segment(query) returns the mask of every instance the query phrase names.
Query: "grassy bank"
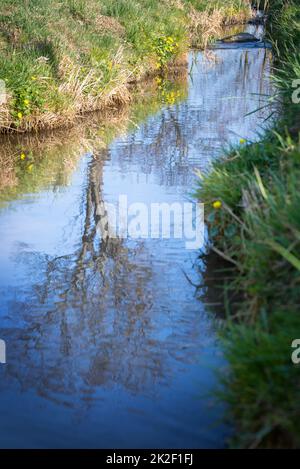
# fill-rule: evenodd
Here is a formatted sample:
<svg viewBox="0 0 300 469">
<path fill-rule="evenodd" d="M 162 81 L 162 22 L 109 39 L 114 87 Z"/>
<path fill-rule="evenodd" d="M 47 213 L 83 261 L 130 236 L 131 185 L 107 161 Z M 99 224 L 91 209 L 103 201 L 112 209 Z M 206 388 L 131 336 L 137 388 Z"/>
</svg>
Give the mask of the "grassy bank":
<svg viewBox="0 0 300 469">
<path fill-rule="evenodd" d="M 202 46 L 217 33 L 223 24 L 244 20 L 250 16 L 249 0 L 156 0 L 64 0 L 1 0 L 0 12 L 0 80 L 4 80 L 7 93 L 6 103 L 0 106 L 0 133 L 12 130 L 19 132 L 44 128 L 51 128 L 73 123 L 77 116 L 85 112 L 129 103 L 131 96 L 127 83 L 141 79 L 148 74 L 156 74 L 172 64 L 185 64 L 185 54 L 190 44 Z"/>
<path fill-rule="evenodd" d="M 213 249 L 226 261 L 230 271 L 229 280 L 225 281 L 223 300 L 227 315 L 221 332 L 225 353 L 230 365 L 230 374 L 222 378 L 226 388 L 222 396 L 230 405 L 230 411 L 236 425 L 236 432 L 231 445 L 241 447 L 300 447 L 300 366 L 291 362 L 292 341 L 300 337 L 300 113 L 299 95 L 294 80 L 300 79 L 300 4 L 296 1 L 283 1 L 271 0 L 269 4 L 269 28 L 276 52 L 275 77 L 278 104 L 281 117 L 276 119 L 274 126 L 259 143 L 241 141 L 241 145 L 214 164 L 213 170 L 200 181 L 197 195 L 206 205 L 206 217 Z"/>
</svg>

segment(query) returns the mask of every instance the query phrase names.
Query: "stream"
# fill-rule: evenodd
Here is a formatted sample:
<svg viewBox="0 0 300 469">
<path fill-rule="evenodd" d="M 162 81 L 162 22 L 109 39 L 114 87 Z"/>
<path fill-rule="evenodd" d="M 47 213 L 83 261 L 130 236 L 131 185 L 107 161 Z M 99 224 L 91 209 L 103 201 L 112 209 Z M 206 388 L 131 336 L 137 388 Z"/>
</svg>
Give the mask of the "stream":
<svg viewBox="0 0 300 469">
<path fill-rule="evenodd" d="M 219 347 L 212 314 L 195 285 L 199 284 L 205 267 L 199 256 L 199 249 L 187 249 L 185 240 L 173 237 L 167 239 L 146 237 L 104 238 L 99 233 L 99 208 L 105 203 L 116 203 L 120 195 L 127 196 L 128 204 L 179 203 L 190 201 L 196 177 L 194 170 L 208 171 L 212 162 L 227 146 L 258 139 L 270 111 L 261 108 L 272 91 L 270 82 L 271 52 L 262 48 L 242 47 L 204 52 L 190 51 L 188 72 L 178 80 L 173 93 L 168 89 L 161 95 L 170 97 L 151 107 L 148 94 L 138 111 L 146 117 L 126 116 L 129 125 L 122 129 L 122 120 L 117 117 L 107 125 L 100 121 L 93 124 L 94 134 L 88 127 L 88 137 L 75 130 L 60 132 L 57 136 L 29 136 L 15 142 L 3 143 L 3 150 L 15 155 L 24 150 L 34 160 L 34 165 L 2 194 L 0 209 L 0 296 L 0 338 L 6 342 L 7 364 L 0 364 L 0 448 L 223 448 L 232 430 L 224 422 L 225 406 L 216 400 L 214 392 L 218 385 L 216 371 L 226 374 L 227 368 Z M 19 162 L 19 176 L 24 162 Z"/>
</svg>

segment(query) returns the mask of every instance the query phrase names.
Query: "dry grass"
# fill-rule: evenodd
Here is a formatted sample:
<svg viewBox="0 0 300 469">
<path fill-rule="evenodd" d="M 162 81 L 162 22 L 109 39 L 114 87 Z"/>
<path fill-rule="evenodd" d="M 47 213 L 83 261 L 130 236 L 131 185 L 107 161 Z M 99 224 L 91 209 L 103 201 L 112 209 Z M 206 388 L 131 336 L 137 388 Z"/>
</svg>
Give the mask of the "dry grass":
<svg viewBox="0 0 300 469">
<path fill-rule="evenodd" d="M 250 8 L 236 11 L 229 15 L 227 9 L 217 7 L 212 10 L 199 12 L 193 7 L 191 7 L 189 15 L 190 21 L 190 42 L 193 47 L 202 48 L 206 48 L 211 40 L 220 36 L 225 25 L 226 26 L 236 24 L 241 24 L 248 20 L 251 17 L 252 13 Z"/>
<path fill-rule="evenodd" d="M 125 28 L 121 25 L 119 21 L 114 18 L 103 15 L 99 15 L 96 19 L 95 23 L 96 27 L 97 30 L 102 33 L 105 32 L 111 32 L 121 37 L 124 37 L 126 32 Z"/>
<path fill-rule="evenodd" d="M 222 29 L 224 17 L 222 11 L 218 10 L 214 10 L 212 13 L 208 12 L 198 12 L 192 7 L 190 14 L 191 24 L 190 28 L 191 36 L 191 42 L 194 47 L 207 47 L 209 42 L 212 37 L 217 37 Z"/>
</svg>

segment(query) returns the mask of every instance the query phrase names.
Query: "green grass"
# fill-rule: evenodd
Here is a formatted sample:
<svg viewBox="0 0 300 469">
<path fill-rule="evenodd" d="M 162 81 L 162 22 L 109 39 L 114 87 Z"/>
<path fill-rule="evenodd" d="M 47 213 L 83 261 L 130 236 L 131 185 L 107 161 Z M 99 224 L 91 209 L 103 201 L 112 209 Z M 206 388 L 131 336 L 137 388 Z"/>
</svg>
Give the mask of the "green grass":
<svg viewBox="0 0 300 469">
<path fill-rule="evenodd" d="M 300 104 L 292 102 L 294 80 L 300 78 L 300 27 L 300 7 L 297 1 L 269 1 L 270 22 L 269 27 L 276 51 L 274 79 L 277 87 L 277 97 L 281 107 L 281 118 L 259 143 L 251 144 L 246 142 L 214 164 L 213 170 L 200 181 L 197 197 L 206 204 L 206 217 L 212 244 L 232 265 L 233 277 L 226 286 L 226 299 L 227 318 L 221 332 L 225 352 L 231 371 L 224 380 L 225 390 L 222 396 L 230 403 L 230 412 L 238 429 L 231 445 L 241 447 L 300 447 L 300 367 L 291 363 L 291 342 L 300 337 L 300 123 Z M 221 201 L 221 208 L 214 208 L 214 201 Z"/>
<path fill-rule="evenodd" d="M 210 20 L 204 28 L 209 37 L 209 28 L 215 16 L 212 9 L 219 9 L 218 21 L 225 22 L 249 15 L 249 0 L 230 0 L 226 2 L 203 0 L 194 1 L 184 0 L 88 0 L 33 0 L 29 2 L 21 0 L 1 0 L 0 13 L 0 79 L 5 81 L 8 94 L 8 105 L 0 107 L 0 131 L 12 130 L 21 131 L 59 126 L 74 120 L 78 114 L 111 105 L 118 105 L 129 102 L 130 97 L 127 87 L 128 81 L 138 80 L 147 74 L 159 73 L 170 63 L 179 61 L 188 48 L 192 23 L 194 28 L 194 36 L 204 35 L 204 30 L 196 31 L 199 18 L 195 13 L 208 12 Z"/>
</svg>

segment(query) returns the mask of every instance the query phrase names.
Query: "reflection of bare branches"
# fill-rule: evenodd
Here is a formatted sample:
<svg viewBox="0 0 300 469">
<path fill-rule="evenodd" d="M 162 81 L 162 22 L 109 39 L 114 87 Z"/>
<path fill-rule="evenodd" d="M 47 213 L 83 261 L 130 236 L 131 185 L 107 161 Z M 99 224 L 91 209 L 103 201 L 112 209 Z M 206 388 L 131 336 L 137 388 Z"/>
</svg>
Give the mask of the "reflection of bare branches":
<svg viewBox="0 0 300 469">
<path fill-rule="evenodd" d="M 78 246 L 73 253 L 53 258 L 29 253 L 21 255 L 18 261 L 24 261 L 31 270 L 44 268 L 42 276 L 31 289 L 23 294 L 24 302 L 14 302 L 11 309 L 22 313 L 22 321 L 24 325 L 19 331 L 10 332 L 6 330 L 6 337 L 12 335 L 16 348 L 8 366 L 8 375 L 18 380 L 23 388 L 32 387 L 37 389 L 38 393 L 48 398 L 59 400 L 58 393 L 63 394 L 63 401 L 68 404 L 68 395 L 101 385 L 122 384 L 133 391 L 144 389 L 152 390 L 154 380 L 165 375 L 163 360 L 163 352 L 153 339 L 147 336 L 146 331 L 151 331 L 151 290 L 148 286 L 151 276 L 151 269 L 145 264 L 135 264 L 135 252 L 124 245 L 124 240 L 108 237 L 104 239 L 98 238 L 99 206 L 103 204 L 102 191 L 102 176 L 103 162 L 106 155 L 102 152 L 90 162 L 87 183 L 85 190 L 85 211 L 82 223 L 82 235 Z M 143 255 L 141 246 L 138 255 Z"/>
<path fill-rule="evenodd" d="M 156 119 L 155 123 L 151 120 L 130 136 L 128 140 L 130 144 L 122 146 L 121 150 L 123 155 L 119 165 L 126 170 L 126 162 L 138 156 L 138 162 L 142 165 L 141 169 L 144 174 L 149 174 L 156 171 L 159 181 L 159 185 L 175 186 L 176 185 L 183 186 L 187 185 L 189 169 L 188 164 L 187 155 L 190 135 L 185 133 L 181 121 L 183 103 L 180 108 L 176 106 L 163 109 L 158 119 Z"/>
<path fill-rule="evenodd" d="M 126 137 L 125 141 L 116 140 L 107 151 L 100 143 L 96 148 L 100 148 L 88 165 L 82 198 L 78 202 L 79 216 L 71 220 L 75 234 L 80 229 L 76 244 L 66 244 L 68 252 L 60 248 L 58 257 L 35 253 L 24 252 L 16 259 L 20 264 L 17 273 L 27 273 L 24 290 L 20 287 L 7 293 L 3 304 L 13 322 L 14 329 L 1 328 L 1 337 L 11 341 L 14 345 L 7 368 L 8 376 L 15 378 L 23 389 L 33 388 L 40 394 L 57 401 L 80 408 L 76 400 L 98 393 L 96 388 L 118 385 L 134 392 L 151 393 L 157 381 L 167 383 L 183 363 L 195 360 L 203 339 L 203 324 L 199 322 L 198 306 L 187 300 L 189 284 L 184 288 L 176 285 L 180 271 L 173 258 L 154 263 L 149 255 L 146 242 L 133 243 L 135 250 L 126 241 L 107 236 L 108 229 L 103 196 L 103 163 L 110 159 L 110 165 L 108 179 L 115 175 L 121 185 L 123 175 L 154 175 L 156 180 L 145 186 L 145 192 L 150 192 L 154 186 L 169 186 L 162 189 L 166 197 L 175 196 L 176 191 L 191 185 L 194 176 L 191 170 L 196 165 L 202 169 L 207 169 L 212 158 L 231 135 L 252 135 L 258 124 L 258 116 L 244 117 L 253 105 L 252 93 L 259 92 L 258 73 L 266 95 L 270 85 L 263 75 L 264 68 L 270 66 L 270 58 L 262 57 L 259 51 L 247 58 L 244 52 L 227 55 L 226 61 L 217 61 L 214 67 L 204 70 L 200 55 L 187 101 L 177 105 L 163 108 L 161 112 Z M 55 152 L 58 158 L 51 174 L 56 174 L 62 155 L 55 148 L 49 157 L 49 164 Z M 247 73 L 248 96 L 244 96 L 244 72 Z M 167 257 L 169 251 L 157 249 L 157 253 Z M 62 180 L 56 177 L 54 184 L 61 184 Z M 33 186 L 31 191 L 46 186 Z M 41 166 L 41 175 L 48 174 Z M 176 247 L 176 257 L 181 248 Z M 34 142 L 28 142 L 29 150 Z"/>
</svg>

